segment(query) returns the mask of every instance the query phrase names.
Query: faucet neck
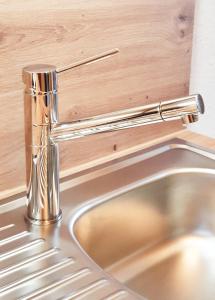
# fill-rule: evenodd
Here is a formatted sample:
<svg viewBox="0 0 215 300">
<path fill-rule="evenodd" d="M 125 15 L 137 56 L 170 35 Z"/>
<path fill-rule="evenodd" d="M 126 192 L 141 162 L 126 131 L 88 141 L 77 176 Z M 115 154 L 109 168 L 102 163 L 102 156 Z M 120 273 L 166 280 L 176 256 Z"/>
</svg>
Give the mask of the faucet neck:
<svg viewBox="0 0 215 300">
<path fill-rule="evenodd" d="M 51 129 L 53 125 L 58 123 L 58 109 L 57 86 L 57 75 L 55 66 L 45 65 L 38 65 L 34 66 L 29 66 L 23 69 L 23 80 L 25 84 L 24 106 L 25 108 L 25 132 L 26 154 L 26 169 L 27 191 L 27 218 L 32 222 L 39 224 L 48 224 L 53 223 L 61 219 L 61 212 L 59 204 L 59 154 L 58 145 L 50 139 Z"/>
</svg>

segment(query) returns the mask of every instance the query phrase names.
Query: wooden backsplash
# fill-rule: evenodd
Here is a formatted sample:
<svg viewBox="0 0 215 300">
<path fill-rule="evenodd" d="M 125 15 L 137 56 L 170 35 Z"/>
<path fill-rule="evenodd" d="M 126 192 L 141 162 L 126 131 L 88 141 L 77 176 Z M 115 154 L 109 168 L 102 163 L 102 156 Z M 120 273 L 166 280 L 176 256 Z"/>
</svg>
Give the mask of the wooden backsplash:
<svg viewBox="0 0 215 300">
<path fill-rule="evenodd" d="M 13 0 L 9 1 L 3 0 L 0 3 L 0 99 L 1 107 L 0 111 L 1 125 L 0 138 L 1 142 L 0 151 L 0 198 L 9 191 L 17 191 L 23 188 L 25 181 L 23 104 L 23 87 L 21 77 L 21 70 L 25 65 L 39 63 L 47 63 L 56 65 L 60 67 L 114 48 L 119 48 L 120 52 L 115 56 L 87 66 L 83 66 L 61 75 L 59 79 L 59 92 L 60 114 L 61 120 L 72 120 L 93 115 L 131 107 L 145 103 L 186 95 L 188 92 L 193 22 L 194 0 L 60 0 L 35 1 Z M 64 170 L 111 154 L 172 132 L 181 128 L 179 123 L 162 124 L 95 136 L 61 144 L 61 169 Z"/>
</svg>

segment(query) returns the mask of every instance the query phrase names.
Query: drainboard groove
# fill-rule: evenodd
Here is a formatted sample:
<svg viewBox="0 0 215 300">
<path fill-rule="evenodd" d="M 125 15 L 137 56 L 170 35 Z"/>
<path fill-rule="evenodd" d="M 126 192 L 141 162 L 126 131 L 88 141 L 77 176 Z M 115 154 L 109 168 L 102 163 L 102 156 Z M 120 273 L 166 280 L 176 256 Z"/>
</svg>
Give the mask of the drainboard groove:
<svg viewBox="0 0 215 300">
<path fill-rule="evenodd" d="M 6 230 L 15 226 L 15 224 L 8 224 L 10 225 L 6 225 L 2 227 L 0 227 L 0 232 Z"/>
<path fill-rule="evenodd" d="M 84 287 L 79 289 L 75 292 L 65 296 L 62 298 L 57 299 L 60 300 L 73 300 L 75 296 L 75 299 L 77 300 L 81 298 L 86 295 L 87 296 L 88 296 L 90 292 L 95 292 L 95 290 L 99 289 L 110 283 L 105 279 L 99 279 L 89 284 Z"/>
<path fill-rule="evenodd" d="M 18 263 L 8 267 L 2 270 L 0 270 L 0 278 L 3 278 L 1 277 L 6 276 L 13 272 L 14 272 L 20 269 L 33 262 L 34 263 L 35 263 L 39 261 L 47 258 L 58 253 L 59 253 L 60 250 L 57 248 L 52 248 L 50 249 L 35 255 L 31 256 L 31 257 L 24 260 Z"/>
<path fill-rule="evenodd" d="M 2 246 L 6 244 L 14 241 L 18 239 L 20 239 L 27 236 L 31 235 L 31 233 L 27 231 L 24 231 L 17 234 L 13 235 L 12 235 L 4 239 L 0 240 L 0 246 Z"/>
<path fill-rule="evenodd" d="M 30 249 L 31 248 L 41 244 L 45 243 L 45 240 L 40 238 L 38 239 L 32 240 L 32 241 L 28 243 L 16 248 L 6 252 L 5 253 L 0 255 L 0 261 L 2 261 L 11 257 L 19 254 L 25 251 Z"/>
<path fill-rule="evenodd" d="M 102 300 L 115 300 L 122 299 L 128 296 L 128 293 L 126 291 L 120 290 L 122 291 L 118 291 L 111 294 L 106 297 L 101 299 Z"/>
<path fill-rule="evenodd" d="M 22 297 L 17 300 L 26 300 L 35 299 L 33 300 L 39 299 L 44 296 L 50 293 L 51 290 L 52 292 L 64 286 L 69 283 L 74 282 L 72 281 L 78 280 L 87 275 L 91 273 L 90 269 L 86 268 L 82 268 L 66 276 L 62 279 L 54 282 L 53 283 L 48 285 L 43 288 L 39 289 L 32 293 L 28 295 Z"/>
<path fill-rule="evenodd" d="M 8 293 L 12 291 L 20 286 L 33 279 L 38 279 L 50 274 L 62 268 L 66 267 L 70 265 L 74 262 L 72 258 L 68 257 L 60 262 L 45 269 L 38 271 L 35 272 L 19 280 L 17 280 L 11 283 L 4 286 L 0 289 L 0 295 L 3 294 Z"/>
</svg>

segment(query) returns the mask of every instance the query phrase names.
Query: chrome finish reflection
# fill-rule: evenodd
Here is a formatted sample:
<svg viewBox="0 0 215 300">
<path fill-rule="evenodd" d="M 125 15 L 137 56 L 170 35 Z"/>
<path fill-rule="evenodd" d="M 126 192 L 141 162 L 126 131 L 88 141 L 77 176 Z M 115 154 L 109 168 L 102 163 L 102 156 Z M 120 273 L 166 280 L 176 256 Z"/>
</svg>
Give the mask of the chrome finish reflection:
<svg viewBox="0 0 215 300">
<path fill-rule="evenodd" d="M 25 84 L 25 119 L 26 163 L 27 193 L 28 202 L 27 207 L 27 219 L 36 224 L 47 224 L 54 223 L 61 220 L 61 212 L 59 202 L 59 154 L 57 142 L 79 138 L 86 136 L 156 123 L 165 121 L 180 120 L 184 123 L 197 121 L 200 114 L 204 113 L 204 104 L 201 96 L 197 95 L 166 101 L 111 113 L 69 123 L 60 123 L 58 119 L 57 78 L 57 73 L 70 69 L 70 67 L 57 71 L 56 67 L 51 65 L 32 65 L 23 69 L 23 80 Z M 82 63 L 87 63 L 114 54 L 119 51 L 115 49 L 96 58 L 94 57 Z"/>
<path fill-rule="evenodd" d="M 56 142 L 74 139 L 90 135 L 101 133 L 108 132 L 130 128 L 167 121 L 180 119 L 184 123 L 189 123 L 197 121 L 199 114 L 204 112 L 202 99 L 200 95 L 194 95 L 188 97 L 147 105 L 102 115 L 69 123 L 59 123 L 53 126 L 51 133 L 51 141 Z M 202 101 L 202 105 L 198 104 Z"/>
</svg>

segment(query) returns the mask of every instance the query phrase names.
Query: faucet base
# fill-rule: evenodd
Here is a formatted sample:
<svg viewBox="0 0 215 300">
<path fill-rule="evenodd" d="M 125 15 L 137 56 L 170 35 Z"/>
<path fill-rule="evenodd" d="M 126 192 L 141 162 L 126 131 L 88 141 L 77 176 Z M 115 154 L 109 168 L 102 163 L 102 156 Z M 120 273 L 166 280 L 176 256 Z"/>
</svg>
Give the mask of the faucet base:
<svg viewBox="0 0 215 300">
<path fill-rule="evenodd" d="M 35 219 L 31 218 L 27 215 L 25 215 L 25 218 L 26 222 L 30 223 L 34 225 L 42 226 L 45 225 L 43 226 L 54 224 L 60 222 L 61 222 L 62 218 L 62 212 L 60 209 L 60 213 L 53 219 L 47 220 Z"/>
</svg>

